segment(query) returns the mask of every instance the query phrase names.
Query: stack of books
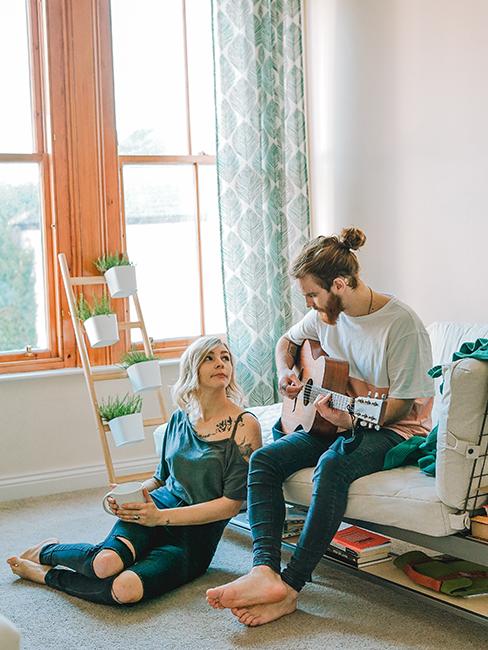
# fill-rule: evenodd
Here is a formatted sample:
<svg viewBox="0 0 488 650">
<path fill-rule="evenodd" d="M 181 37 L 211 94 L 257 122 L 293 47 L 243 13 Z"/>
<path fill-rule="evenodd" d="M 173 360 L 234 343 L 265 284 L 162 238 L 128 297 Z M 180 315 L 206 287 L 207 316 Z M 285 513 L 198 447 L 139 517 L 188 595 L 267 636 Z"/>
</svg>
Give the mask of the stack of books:
<svg viewBox="0 0 488 650">
<path fill-rule="evenodd" d="M 286 504 L 286 512 L 282 536 L 283 539 L 300 535 L 304 525 L 306 516 L 306 512 L 299 509 L 294 506 Z"/>
<path fill-rule="evenodd" d="M 357 526 L 342 523 L 332 540 L 324 556 L 330 558 L 342 563 L 356 568 L 363 567 L 389 560 L 391 556 L 391 539 L 382 535 L 364 529 Z"/>
</svg>

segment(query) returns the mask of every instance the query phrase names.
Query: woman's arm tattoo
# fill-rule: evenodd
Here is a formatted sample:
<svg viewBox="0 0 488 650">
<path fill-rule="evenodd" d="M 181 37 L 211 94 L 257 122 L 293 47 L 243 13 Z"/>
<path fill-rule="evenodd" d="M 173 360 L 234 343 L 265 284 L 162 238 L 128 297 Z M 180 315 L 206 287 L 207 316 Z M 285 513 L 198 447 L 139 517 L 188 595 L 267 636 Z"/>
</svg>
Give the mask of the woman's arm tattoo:
<svg viewBox="0 0 488 650">
<path fill-rule="evenodd" d="M 251 444 L 244 439 L 238 443 L 238 448 L 240 452 L 244 459 L 248 461 L 250 457 L 254 450 Z"/>
</svg>

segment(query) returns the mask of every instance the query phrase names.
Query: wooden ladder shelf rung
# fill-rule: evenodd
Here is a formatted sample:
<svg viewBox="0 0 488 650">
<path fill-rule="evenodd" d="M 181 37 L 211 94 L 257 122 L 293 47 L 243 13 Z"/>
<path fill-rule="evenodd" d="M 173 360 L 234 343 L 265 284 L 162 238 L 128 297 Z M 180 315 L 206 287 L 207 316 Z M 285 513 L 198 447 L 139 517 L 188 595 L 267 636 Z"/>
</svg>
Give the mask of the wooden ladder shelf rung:
<svg viewBox="0 0 488 650">
<path fill-rule="evenodd" d="M 125 330 L 128 329 L 142 329 L 143 323 L 140 321 L 123 321 L 119 323 L 119 329 Z"/>
<path fill-rule="evenodd" d="M 76 299 L 73 287 L 87 285 L 101 285 L 106 284 L 105 278 L 100 276 L 80 276 L 70 277 L 67 261 L 65 254 L 60 253 L 58 257 L 61 273 L 69 307 L 77 345 L 81 360 L 91 405 L 95 415 L 108 475 L 109 483 L 115 483 L 136 480 L 143 480 L 152 476 L 152 472 L 144 472 L 122 476 L 115 474 L 110 448 L 107 438 L 108 424 L 103 422 L 99 413 L 99 407 L 95 387 L 95 382 L 128 378 L 126 370 L 93 371 L 90 361 L 82 326 L 77 316 Z M 142 337 L 144 351 L 147 356 L 153 356 L 150 338 L 148 336 L 137 293 L 131 296 L 137 317 L 137 321 L 124 321 L 119 323 L 119 330 L 140 329 Z M 156 418 L 147 418 L 143 421 L 145 427 L 159 425 L 167 421 L 168 417 L 162 388 L 158 388 L 156 392 L 160 408 L 161 416 Z"/>
<path fill-rule="evenodd" d="M 102 285 L 107 283 L 104 277 L 96 276 L 83 276 L 81 277 L 73 277 L 69 278 L 69 282 L 71 286 L 94 285 Z"/>
<path fill-rule="evenodd" d="M 124 369 L 119 371 L 115 371 L 95 372 L 91 374 L 92 381 L 101 381 L 122 379 L 127 378 L 127 373 Z"/>
</svg>

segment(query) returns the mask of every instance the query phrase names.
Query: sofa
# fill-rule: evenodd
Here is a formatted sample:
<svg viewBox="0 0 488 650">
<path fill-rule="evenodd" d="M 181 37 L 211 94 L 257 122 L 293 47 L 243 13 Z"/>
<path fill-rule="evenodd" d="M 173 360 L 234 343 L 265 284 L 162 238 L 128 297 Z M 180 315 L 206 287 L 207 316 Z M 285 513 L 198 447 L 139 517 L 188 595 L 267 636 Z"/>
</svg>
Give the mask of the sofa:
<svg viewBox="0 0 488 650">
<path fill-rule="evenodd" d="M 452 356 L 464 342 L 488 337 L 488 325 L 447 322 L 435 322 L 427 328 L 431 339 L 434 365 L 442 365 L 442 376 L 436 380 L 436 392 L 433 409 L 433 424 L 438 423 L 436 477 L 424 475 L 417 466 L 405 466 L 378 472 L 358 479 L 351 484 L 345 519 L 389 536 L 443 553 L 447 553 L 488 566 L 488 545 L 466 536 L 469 526 L 469 514 L 487 501 L 488 485 L 488 422 L 487 413 L 488 391 L 488 362 L 470 358 L 466 358 L 452 362 Z M 313 468 L 306 468 L 290 476 L 284 484 L 284 495 L 288 503 L 306 507 L 311 499 Z M 271 427 L 280 416 L 281 404 L 250 408 L 260 420 L 264 445 L 272 441 Z M 164 425 L 154 432 L 156 447 L 160 453 Z"/>
</svg>

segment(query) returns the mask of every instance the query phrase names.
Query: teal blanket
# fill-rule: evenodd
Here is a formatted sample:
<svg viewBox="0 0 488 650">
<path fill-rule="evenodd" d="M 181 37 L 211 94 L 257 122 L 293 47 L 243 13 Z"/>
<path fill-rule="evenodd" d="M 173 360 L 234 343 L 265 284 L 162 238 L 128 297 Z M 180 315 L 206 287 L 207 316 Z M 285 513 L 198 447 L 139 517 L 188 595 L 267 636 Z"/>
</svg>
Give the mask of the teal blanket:
<svg viewBox="0 0 488 650">
<path fill-rule="evenodd" d="M 423 436 L 414 436 L 400 443 L 387 452 L 384 461 L 383 469 L 390 469 L 401 466 L 408 465 L 418 465 L 421 471 L 430 476 L 435 476 L 436 453 L 436 449 L 438 425 L 436 425 L 425 439 Z M 484 338 L 480 338 L 473 342 L 466 342 L 462 344 L 458 352 L 453 353 L 452 361 L 456 361 L 463 358 L 473 358 L 484 361 L 488 361 L 488 339 Z M 438 365 L 429 370 L 428 373 L 433 379 L 441 376 L 442 370 L 442 366 Z"/>
</svg>

